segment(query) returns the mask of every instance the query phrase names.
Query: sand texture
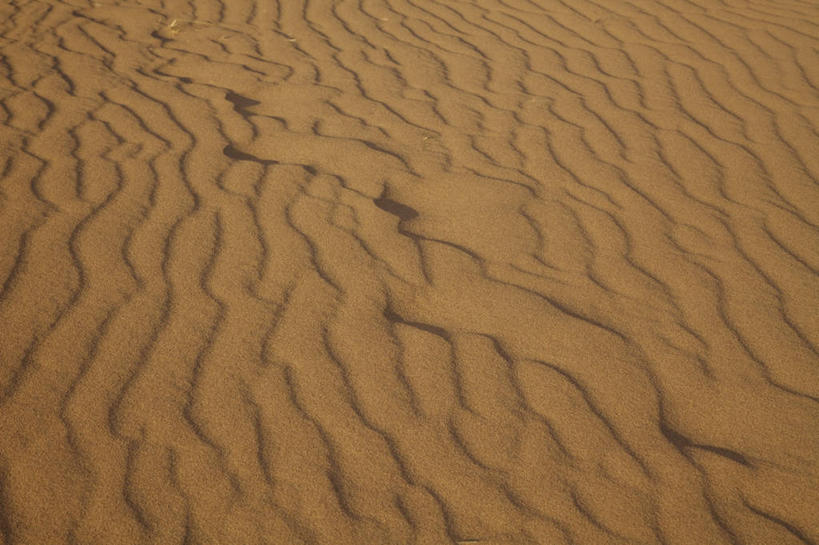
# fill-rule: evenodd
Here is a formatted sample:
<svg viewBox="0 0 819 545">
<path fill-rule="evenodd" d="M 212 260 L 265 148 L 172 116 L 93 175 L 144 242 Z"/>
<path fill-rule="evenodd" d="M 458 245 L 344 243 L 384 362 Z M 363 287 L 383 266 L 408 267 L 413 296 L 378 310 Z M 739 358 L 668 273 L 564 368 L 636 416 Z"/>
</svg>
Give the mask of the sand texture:
<svg viewBox="0 0 819 545">
<path fill-rule="evenodd" d="M 0 545 L 531 545 L 786 545 L 819 543 L 819 2 L 800 0 L 6 0 L 0 3 Z"/>
</svg>

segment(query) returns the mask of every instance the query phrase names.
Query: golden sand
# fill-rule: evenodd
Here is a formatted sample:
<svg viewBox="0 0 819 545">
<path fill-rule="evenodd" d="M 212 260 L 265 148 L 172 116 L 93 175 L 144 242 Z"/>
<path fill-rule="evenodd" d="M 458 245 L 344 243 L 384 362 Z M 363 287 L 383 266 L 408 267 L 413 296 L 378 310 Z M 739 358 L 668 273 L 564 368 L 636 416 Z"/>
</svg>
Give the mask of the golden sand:
<svg viewBox="0 0 819 545">
<path fill-rule="evenodd" d="M 819 529 L 819 3 L 807 0 L 7 0 L 0 5 L 0 544 L 375 545 L 818 544 Z"/>
</svg>

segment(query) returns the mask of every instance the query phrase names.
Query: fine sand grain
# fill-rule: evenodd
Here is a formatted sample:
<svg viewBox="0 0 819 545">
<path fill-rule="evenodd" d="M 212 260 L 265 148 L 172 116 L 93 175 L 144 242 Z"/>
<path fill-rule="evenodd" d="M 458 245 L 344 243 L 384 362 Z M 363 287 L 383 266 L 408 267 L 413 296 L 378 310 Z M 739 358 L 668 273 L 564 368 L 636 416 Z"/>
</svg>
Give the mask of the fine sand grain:
<svg viewBox="0 0 819 545">
<path fill-rule="evenodd" d="M 4 545 L 384 545 L 819 544 L 819 3 L 807 0 L 6 0 L 0 2 L 0 542 Z"/>
</svg>

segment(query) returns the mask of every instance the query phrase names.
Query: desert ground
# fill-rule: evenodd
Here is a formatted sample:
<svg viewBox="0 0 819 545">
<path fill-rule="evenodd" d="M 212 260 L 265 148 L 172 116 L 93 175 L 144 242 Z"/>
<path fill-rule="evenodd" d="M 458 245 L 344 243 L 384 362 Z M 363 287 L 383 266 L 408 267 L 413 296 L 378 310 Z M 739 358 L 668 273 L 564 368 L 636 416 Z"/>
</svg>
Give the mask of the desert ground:
<svg viewBox="0 0 819 545">
<path fill-rule="evenodd" d="M 786 545 L 819 543 L 819 2 L 802 0 L 7 0 L 0 4 L 0 544 L 5 545 Z"/>
</svg>

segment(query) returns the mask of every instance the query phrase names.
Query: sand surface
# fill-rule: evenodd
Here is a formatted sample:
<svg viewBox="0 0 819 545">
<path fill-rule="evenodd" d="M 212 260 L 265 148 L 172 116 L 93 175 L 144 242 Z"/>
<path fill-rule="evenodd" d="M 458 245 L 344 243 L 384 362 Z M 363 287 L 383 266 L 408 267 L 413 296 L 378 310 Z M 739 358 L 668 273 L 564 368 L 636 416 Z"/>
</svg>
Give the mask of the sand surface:
<svg viewBox="0 0 819 545">
<path fill-rule="evenodd" d="M 819 525 L 819 3 L 802 0 L 5 0 L 0 7 L 0 544 L 373 545 L 818 544 Z"/>
</svg>

